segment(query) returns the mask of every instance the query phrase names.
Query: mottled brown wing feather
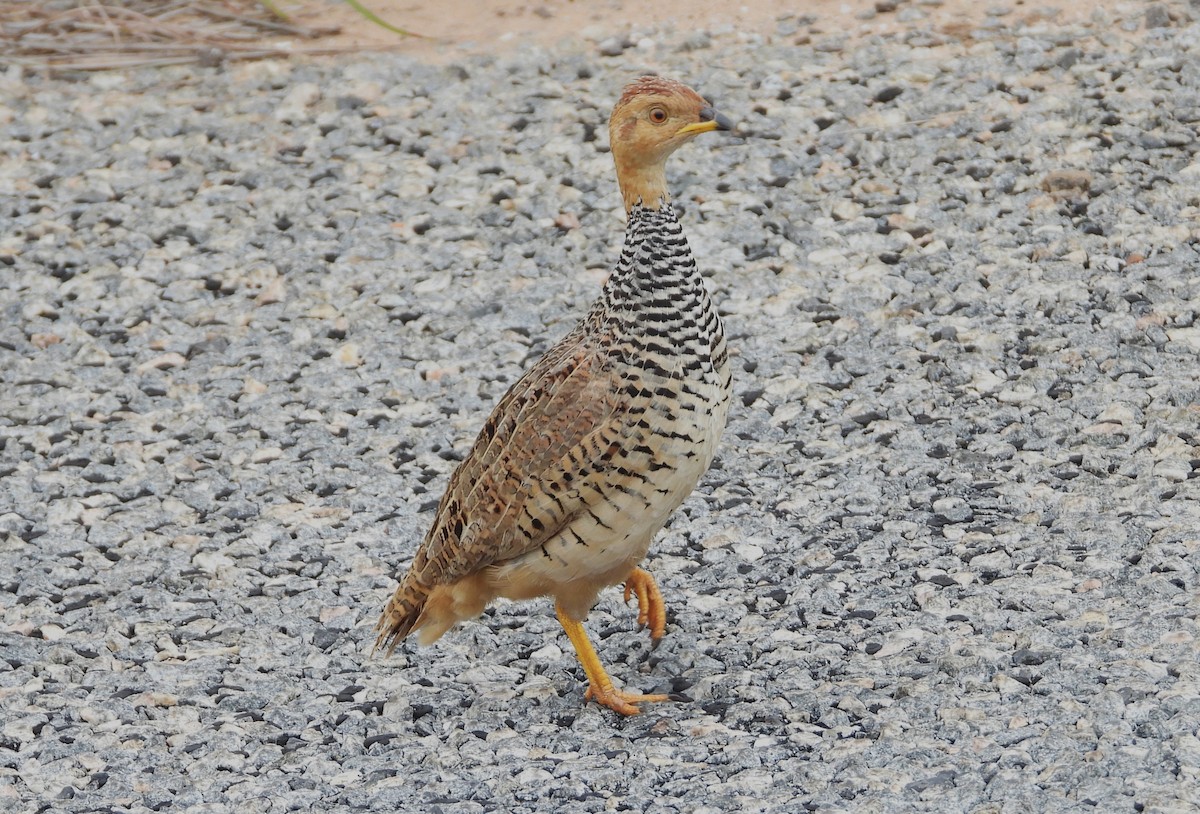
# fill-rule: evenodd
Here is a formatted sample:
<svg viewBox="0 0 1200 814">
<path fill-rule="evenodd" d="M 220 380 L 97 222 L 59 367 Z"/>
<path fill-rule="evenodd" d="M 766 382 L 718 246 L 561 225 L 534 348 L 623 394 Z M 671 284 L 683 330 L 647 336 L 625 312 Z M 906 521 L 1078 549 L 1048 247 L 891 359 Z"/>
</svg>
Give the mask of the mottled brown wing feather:
<svg viewBox="0 0 1200 814">
<path fill-rule="evenodd" d="M 453 474 L 432 526 L 411 567 L 423 585 L 446 584 L 490 565 L 533 551 L 557 534 L 577 513 L 581 501 L 573 484 L 605 468 L 612 457 L 612 440 L 623 435 L 625 394 L 604 358 L 572 333 L 548 353 L 509 390 L 490 415 L 469 454 Z"/>
</svg>

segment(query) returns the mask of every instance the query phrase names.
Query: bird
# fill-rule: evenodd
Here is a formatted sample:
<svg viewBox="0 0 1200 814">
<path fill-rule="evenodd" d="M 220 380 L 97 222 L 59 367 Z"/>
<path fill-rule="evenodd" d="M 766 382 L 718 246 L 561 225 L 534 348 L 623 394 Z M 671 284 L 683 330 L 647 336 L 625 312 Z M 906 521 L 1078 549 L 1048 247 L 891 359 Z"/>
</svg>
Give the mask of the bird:
<svg viewBox="0 0 1200 814">
<path fill-rule="evenodd" d="M 470 450 L 452 474 L 427 534 L 379 618 L 375 648 L 389 653 L 415 630 L 421 644 L 431 644 L 459 622 L 478 617 L 495 598 L 522 600 L 549 597 L 589 681 L 584 697 L 625 716 L 639 713 L 643 704 L 680 699 L 666 694 L 645 694 L 617 689 L 598 656 L 582 624 L 604 588 L 623 583 L 625 603 L 636 596 L 639 622 L 657 646 L 665 631 L 666 607 L 655 578 L 641 566 L 652 540 L 710 467 L 726 422 L 732 391 L 729 357 L 722 320 L 700 274 L 668 193 L 664 166 L 670 154 L 703 133 L 734 130 L 732 122 L 686 84 L 659 76 L 642 76 L 626 85 L 609 118 L 610 147 L 627 219 L 622 250 L 596 301 L 580 322 L 521 376 L 497 403 Z"/>
</svg>

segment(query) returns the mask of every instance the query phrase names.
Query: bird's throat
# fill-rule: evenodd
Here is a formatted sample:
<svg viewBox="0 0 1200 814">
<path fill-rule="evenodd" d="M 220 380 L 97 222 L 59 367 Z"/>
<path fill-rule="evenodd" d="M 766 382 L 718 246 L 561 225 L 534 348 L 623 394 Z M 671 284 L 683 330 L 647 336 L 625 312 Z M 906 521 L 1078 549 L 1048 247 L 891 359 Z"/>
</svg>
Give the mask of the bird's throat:
<svg viewBox="0 0 1200 814">
<path fill-rule="evenodd" d="M 671 199 L 666 187 L 665 171 L 662 164 L 645 166 L 625 167 L 618 166 L 618 178 L 627 214 L 635 205 L 639 204 L 648 209 L 658 209 Z"/>
</svg>

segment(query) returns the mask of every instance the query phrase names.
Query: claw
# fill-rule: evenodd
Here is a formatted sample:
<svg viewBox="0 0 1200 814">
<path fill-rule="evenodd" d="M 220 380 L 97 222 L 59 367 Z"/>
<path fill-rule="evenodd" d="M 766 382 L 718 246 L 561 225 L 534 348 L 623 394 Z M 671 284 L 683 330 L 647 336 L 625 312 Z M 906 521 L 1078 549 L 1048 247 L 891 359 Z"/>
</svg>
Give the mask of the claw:
<svg viewBox="0 0 1200 814">
<path fill-rule="evenodd" d="M 624 592 L 624 599 L 627 604 L 632 596 L 636 595 L 638 603 L 638 615 L 637 620 L 640 630 L 649 626 L 652 640 L 656 646 L 665 633 L 666 612 L 662 595 L 652 575 L 643 569 L 637 567 L 630 574 L 625 583 Z"/>
<path fill-rule="evenodd" d="M 591 684 L 585 693 L 585 700 L 592 700 L 623 715 L 629 716 L 637 714 L 641 711 L 637 705 L 641 703 L 661 702 L 674 700 L 668 694 L 644 694 L 619 690 L 614 687 Z"/>
<path fill-rule="evenodd" d="M 648 598 L 644 596 L 640 590 L 635 589 L 634 582 L 632 578 L 626 582 L 624 590 L 624 600 L 627 605 L 636 591 L 638 610 L 637 622 L 640 630 L 648 626 L 650 620 L 648 603 Z"/>
</svg>

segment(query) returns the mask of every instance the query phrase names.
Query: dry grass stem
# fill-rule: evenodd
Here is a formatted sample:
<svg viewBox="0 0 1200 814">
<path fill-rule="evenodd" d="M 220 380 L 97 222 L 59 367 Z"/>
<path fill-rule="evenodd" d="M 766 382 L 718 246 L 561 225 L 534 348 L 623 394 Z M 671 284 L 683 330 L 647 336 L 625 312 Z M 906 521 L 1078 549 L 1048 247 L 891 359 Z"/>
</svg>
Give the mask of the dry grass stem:
<svg viewBox="0 0 1200 814">
<path fill-rule="evenodd" d="M 46 0 L 0 0 L 0 65 L 15 64 L 32 70 L 61 71 L 86 71 L 193 63 L 216 64 L 226 60 L 240 60 L 300 54 L 331 54 L 348 49 L 318 45 L 315 39 L 339 32 L 336 28 L 310 28 L 281 19 L 256 0 Z M 293 37 L 277 44 L 264 42 L 267 37 Z"/>
</svg>

